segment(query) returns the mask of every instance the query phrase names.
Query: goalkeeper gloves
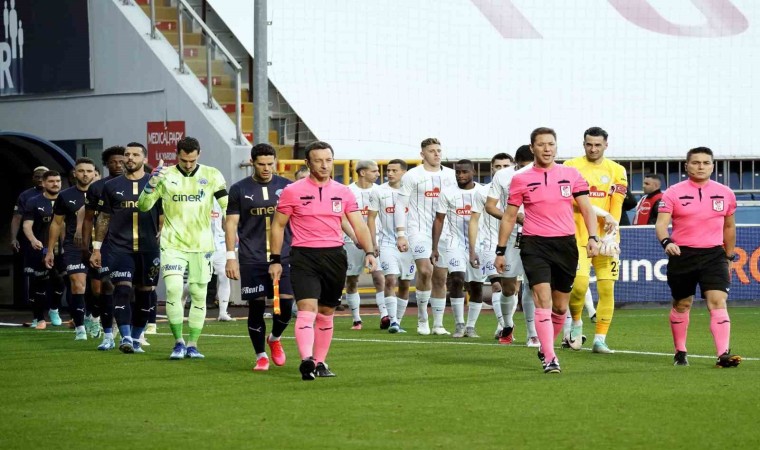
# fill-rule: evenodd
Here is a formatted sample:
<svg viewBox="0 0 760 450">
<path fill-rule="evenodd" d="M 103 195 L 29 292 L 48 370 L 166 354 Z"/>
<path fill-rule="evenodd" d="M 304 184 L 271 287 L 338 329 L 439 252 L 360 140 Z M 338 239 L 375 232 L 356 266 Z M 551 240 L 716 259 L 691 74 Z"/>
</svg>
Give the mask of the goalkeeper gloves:
<svg viewBox="0 0 760 450">
<path fill-rule="evenodd" d="M 148 181 L 148 185 L 152 188 L 157 187 L 163 180 L 169 168 L 163 165 L 163 160 L 160 160 L 158 166 L 151 171 L 151 176 Z"/>
<path fill-rule="evenodd" d="M 620 253 L 620 248 L 618 243 L 616 242 L 617 230 L 614 231 L 607 234 L 601 241 L 599 252 L 600 255 L 607 256 L 618 256 Z"/>
</svg>

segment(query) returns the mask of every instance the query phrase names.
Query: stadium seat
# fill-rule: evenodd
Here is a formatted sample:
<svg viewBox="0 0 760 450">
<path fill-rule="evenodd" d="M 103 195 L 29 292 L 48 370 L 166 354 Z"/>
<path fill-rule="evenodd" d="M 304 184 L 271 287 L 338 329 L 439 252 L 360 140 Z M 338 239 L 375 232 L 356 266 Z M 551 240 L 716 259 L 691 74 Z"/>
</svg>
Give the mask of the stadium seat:
<svg viewBox="0 0 760 450">
<path fill-rule="evenodd" d="M 738 173 L 734 172 L 730 172 L 729 175 L 729 187 L 732 189 L 740 189 L 740 178 Z"/>
<path fill-rule="evenodd" d="M 668 186 L 671 186 L 685 179 L 685 173 L 683 176 L 678 173 L 670 173 L 668 176 Z"/>
<path fill-rule="evenodd" d="M 630 187 L 632 191 L 633 190 L 637 191 L 642 189 L 643 187 L 643 174 L 639 172 L 633 172 L 631 175 Z"/>
</svg>

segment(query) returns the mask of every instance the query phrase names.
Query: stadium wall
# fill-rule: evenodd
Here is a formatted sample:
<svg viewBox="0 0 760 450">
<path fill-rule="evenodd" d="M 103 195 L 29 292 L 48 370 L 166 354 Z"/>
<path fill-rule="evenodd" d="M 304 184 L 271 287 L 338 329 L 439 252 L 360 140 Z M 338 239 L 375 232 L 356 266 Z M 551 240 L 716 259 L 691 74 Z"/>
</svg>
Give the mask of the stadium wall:
<svg viewBox="0 0 760 450">
<path fill-rule="evenodd" d="M 90 0 L 88 4 L 90 20 L 92 83 L 93 89 L 62 94 L 4 97 L 0 101 L 0 129 L 29 133 L 52 140 L 102 139 L 104 147 L 136 141 L 147 143 L 147 122 L 184 121 L 185 133 L 199 139 L 203 150 L 201 162 L 218 168 L 228 180 L 236 180 L 245 176 L 245 171 L 239 167 L 239 163 L 246 160 L 249 147 L 236 146 L 233 141 L 236 127 L 221 109 L 209 110 L 202 104 L 206 99 L 206 90 L 193 74 L 179 74 L 177 53 L 166 40 L 151 40 L 149 36 L 149 18 L 135 5 L 126 6 L 119 0 Z"/>
</svg>

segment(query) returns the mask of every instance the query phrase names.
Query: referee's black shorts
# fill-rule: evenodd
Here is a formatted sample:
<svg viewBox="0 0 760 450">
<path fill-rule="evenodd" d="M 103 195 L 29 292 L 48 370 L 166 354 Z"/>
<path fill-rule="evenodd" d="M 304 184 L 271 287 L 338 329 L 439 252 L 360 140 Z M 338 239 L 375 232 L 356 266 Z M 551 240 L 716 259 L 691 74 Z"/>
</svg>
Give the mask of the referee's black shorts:
<svg viewBox="0 0 760 450">
<path fill-rule="evenodd" d="M 695 248 L 680 246 L 681 255 L 675 256 L 670 256 L 667 266 L 667 280 L 674 300 L 681 300 L 695 295 L 698 284 L 703 298 L 706 291 L 717 290 L 728 293 L 730 283 L 728 262 L 725 251 L 721 246 L 709 248 Z"/>
<path fill-rule="evenodd" d="M 550 283 L 551 289 L 566 293 L 571 292 L 577 269 L 579 255 L 574 235 L 557 237 L 526 236 L 522 236 L 520 253 L 525 273 L 531 287 L 543 283 Z"/>
<path fill-rule="evenodd" d="M 342 245 L 338 247 L 320 248 L 292 247 L 290 253 L 291 275 L 291 283 L 296 301 L 309 298 L 318 298 L 318 304 L 330 307 L 336 307 L 340 304 L 343 288 L 345 283 L 347 267 L 347 255 Z"/>
</svg>

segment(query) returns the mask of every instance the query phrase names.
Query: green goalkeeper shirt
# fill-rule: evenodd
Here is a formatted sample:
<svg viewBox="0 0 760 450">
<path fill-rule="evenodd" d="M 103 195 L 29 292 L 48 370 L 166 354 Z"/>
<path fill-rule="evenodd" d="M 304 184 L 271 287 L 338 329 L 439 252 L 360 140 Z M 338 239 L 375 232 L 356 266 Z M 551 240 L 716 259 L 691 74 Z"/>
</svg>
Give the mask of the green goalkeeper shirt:
<svg viewBox="0 0 760 450">
<path fill-rule="evenodd" d="M 138 209 L 144 212 L 150 210 L 161 198 L 164 212 L 164 222 L 160 239 L 161 249 L 169 248 L 186 252 L 215 252 L 215 244 L 210 219 L 214 201 L 215 197 L 223 211 L 226 210 L 228 199 L 225 182 L 221 173 L 215 168 L 198 164 L 192 172 L 186 174 L 176 166 L 170 167 L 155 189 L 150 192 L 148 184 L 138 198 Z"/>
</svg>

